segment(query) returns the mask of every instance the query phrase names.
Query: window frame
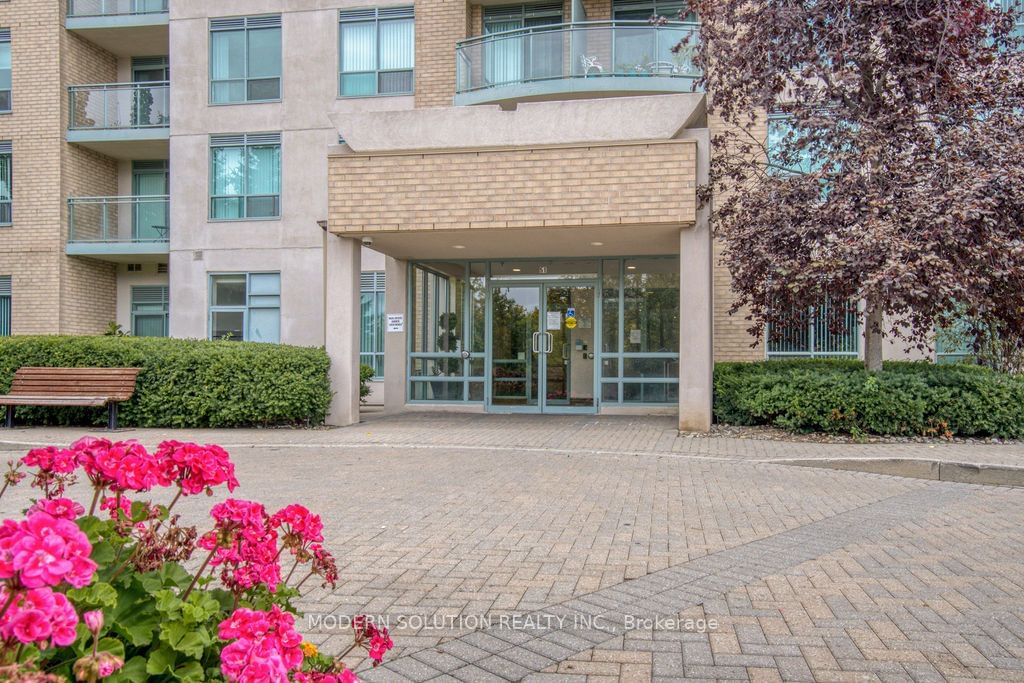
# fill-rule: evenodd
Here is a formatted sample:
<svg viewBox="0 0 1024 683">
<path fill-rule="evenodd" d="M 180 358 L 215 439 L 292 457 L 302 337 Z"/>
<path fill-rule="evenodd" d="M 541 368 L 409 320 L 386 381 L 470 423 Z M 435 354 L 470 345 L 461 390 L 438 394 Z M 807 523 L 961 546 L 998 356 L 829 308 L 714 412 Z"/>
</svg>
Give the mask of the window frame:
<svg viewBox="0 0 1024 683">
<path fill-rule="evenodd" d="M 225 106 L 272 103 L 283 101 L 283 23 L 281 14 L 271 14 L 209 20 L 208 33 L 209 37 L 208 64 L 208 106 Z M 241 78 L 214 79 L 213 70 L 214 35 L 231 33 L 240 32 L 243 36 L 245 75 Z M 249 32 L 271 30 L 278 30 L 278 44 L 280 68 L 277 76 L 251 77 Z M 250 99 L 249 81 L 268 81 L 276 78 L 278 86 L 278 94 L 277 98 Z M 217 84 L 239 82 L 244 85 L 245 95 L 244 99 L 239 100 L 217 101 L 213 93 Z"/>
<path fill-rule="evenodd" d="M 386 294 L 386 280 L 384 271 L 366 271 L 361 274 L 360 299 L 360 364 L 369 366 L 374 368 L 375 374 L 372 381 L 379 382 L 384 381 L 385 363 L 385 340 Z M 363 307 L 368 303 L 372 309 L 372 320 L 373 330 L 366 330 L 366 319 L 363 315 Z M 368 334 L 373 348 L 368 350 L 364 346 L 368 339 Z M 366 296 L 372 297 L 369 302 L 364 302 Z"/>
<path fill-rule="evenodd" d="M 13 303 L 13 278 L 10 274 L 5 276 L 0 276 L 0 337 L 12 335 Z"/>
<path fill-rule="evenodd" d="M 6 48 L 8 60 L 12 63 L 11 68 L 7 69 L 9 78 L 13 79 L 13 49 L 11 35 L 11 29 L 5 28 L 0 29 L 0 50 Z M 8 106 L 5 108 L 0 108 L 0 115 L 13 113 L 13 81 L 11 87 L 0 91 L 0 95 L 6 93 Z"/>
<path fill-rule="evenodd" d="M 132 285 L 130 289 L 130 327 L 132 336 L 138 336 L 136 320 L 139 315 L 154 317 L 160 313 L 154 312 L 137 312 L 136 307 L 144 305 L 154 305 L 155 302 L 136 302 L 136 291 L 160 289 L 163 323 L 163 333 L 158 337 L 169 337 L 169 285 L 164 285 L 156 284 L 154 285 Z"/>
<path fill-rule="evenodd" d="M 282 215 L 283 147 L 281 133 L 245 133 L 238 134 L 210 135 L 209 142 L 208 222 L 271 221 L 281 221 Z M 277 186 L 278 190 L 276 194 L 249 194 L 250 181 L 248 160 L 251 148 L 267 148 L 275 146 L 278 150 L 277 159 Z M 215 149 L 226 149 L 229 148 L 242 148 L 244 163 L 243 194 L 219 195 L 214 193 L 217 174 Z M 236 217 L 219 217 L 215 215 L 214 205 L 217 200 L 242 198 L 243 215 Z M 253 198 L 271 198 L 276 197 L 276 214 L 265 216 L 249 216 L 249 201 Z"/>
<path fill-rule="evenodd" d="M 809 359 L 860 359 L 863 346 L 863 330 L 859 318 L 859 304 L 855 301 L 847 301 L 845 314 L 847 328 L 843 342 L 848 347 L 851 341 L 855 342 L 855 350 L 822 350 L 822 346 L 819 342 L 819 312 L 832 303 L 827 301 L 817 306 L 807 309 L 804 330 L 800 332 L 807 341 L 807 349 L 795 351 L 790 350 L 782 351 L 772 349 L 773 342 L 779 343 L 786 338 L 773 339 L 775 325 L 769 324 L 766 328 L 764 344 L 766 360 Z M 799 320 L 792 319 L 788 324 L 795 327 Z M 831 337 L 837 336 L 826 330 L 826 334 Z"/>
<path fill-rule="evenodd" d="M 242 338 L 230 340 L 258 343 L 268 343 L 281 344 L 281 340 L 282 280 L 280 271 L 248 271 L 244 272 L 230 271 L 212 272 L 208 274 L 208 294 L 207 339 L 215 341 L 219 339 L 213 336 L 214 327 L 213 323 L 214 313 L 242 313 Z M 252 309 L 265 310 L 277 310 L 278 318 L 278 337 L 276 341 L 259 341 L 251 339 L 250 320 L 250 313 Z M 214 305 L 214 298 L 215 282 L 218 277 L 235 277 L 245 276 L 245 288 L 244 303 L 240 305 Z M 278 306 L 254 306 L 251 302 L 252 296 L 275 296 L 273 295 L 252 295 L 252 279 L 253 275 L 276 275 L 278 279 L 278 287 L 277 292 Z"/>
<path fill-rule="evenodd" d="M 6 163 L 8 187 L 0 189 L 6 189 L 10 198 L 6 200 L 2 200 L 2 191 L 0 191 L 0 228 L 13 226 L 13 144 L 9 141 L 0 141 L 0 182 L 3 178 L 2 169 Z M 6 220 L 4 220 L 4 210 L 6 206 Z"/>
<path fill-rule="evenodd" d="M 409 6 L 377 8 L 358 10 L 339 10 L 337 45 L 338 50 L 337 71 L 337 91 L 339 99 L 378 97 L 407 96 L 415 94 L 416 85 L 415 78 L 415 67 L 416 27 L 414 6 Z M 381 49 L 380 32 L 381 24 L 385 22 L 411 20 L 413 29 L 412 40 L 412 47 L 413 62 L 411 68 L 391 69 L 380 69 Z M 374 60 L 375 66 L 374 70 L 342 71 L 343 47 L 343 25 L 347 23 L 370 23 L 374 23 Z M 343 81 L 345 75 L 365 75 L 374 74 L 374 92 L 366 94 L 344 94 Z M 406 72 L 410 74 L 411 88 L 407 91 L 380 93 L 381 74 Z"/>
</svg>

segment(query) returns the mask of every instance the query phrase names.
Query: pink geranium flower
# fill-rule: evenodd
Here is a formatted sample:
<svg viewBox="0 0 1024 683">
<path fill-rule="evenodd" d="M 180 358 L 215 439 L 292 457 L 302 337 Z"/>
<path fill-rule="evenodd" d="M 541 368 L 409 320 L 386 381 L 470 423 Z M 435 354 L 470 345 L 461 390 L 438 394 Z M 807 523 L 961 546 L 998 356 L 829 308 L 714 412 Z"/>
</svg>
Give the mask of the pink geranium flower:
<svg viewBox="0 0 1024 683">
<path fill-rule="evenodd" d="M 269 526 L 269 519 L 263 505 L 250 501 L 229 499 L 211 508 L 211 514 L 215 520 L 214 530 L 206 534 L 200 539 L 199 546 L 213 552 L 210 566 L 221 566 L 221 580 L 228 588 L 237 593 L 244 591 L 260 583 L 266 584 L 272 593 L 281 579 L 278 556 L 276 531 Z"/>
<path fill-rule="evenodd" d="M 240 608 L 220 624 L 218 634 L 221 639 L 234 641 L 223 648 L 221 655 L 221 671 L 230 683 L 288 683 L 290 673 L 300 669 L 303 661 L 300 634 L 294 629 L 294 617 L 275 605 L 267 612 Z"/>
<path fill-rule="evenodd" d="M 209 492 L 214 487 L 225 483 L 229 491 L 233 491 L 239 485 L 234 473 L 234 466 L 227 452 L 218 445 L 203 445 L 173 441 L 165 441 L 159 445 L 156 454 L 157 458 L 161 460 L 169 478 L 179 484 L 183 495 L 194 495 L 204 492 Z"/>
<path fill-rule="evenodd" d="M 69 474 L 75 471 L 79 465 L 75 451 L 68 449 L 59 449 L 53 446 L 31 450 L 22 459 L 22 463 L 30 467 L 36 467 L 48 473 Z"/>
<path fill-rule="evenodd" d="M 67 519 L 73 521 L 84 513 L 84 508 L 78 503 L 72 500 L 65 498 L 59 498 L 55 499 L 46 499 L 38 501 L 30 511 L 39 511 L 47 513 L 56 518 Z"/>
<path fill-rule="evenodd" d="M 64 518 L 57 518 L 45 512 L 35 510 L 26 520 L 12 525 L 5 521 L 0 531 L 0 578 L 10 578 L 17 575 L 20 585 L 29 588 L 56 586 L 65 581 L 77 588 L 88 585 L 98 565 L 90 559 L 92 548 L 87 537 L 74 522 Z"/>
<path fill-rule="evenodd" d="M 17 595 L 0 621 L 0 636 L 26 644 L 35 644 L 45 648 L 50 644 L 61 647 L 68 646 L 77 640 L 77 631 L 78 617 L 72 605 L 63 594 L 54 592 L 49 588 L 37 588 Z M 6 605 L 9 595 L 6 588 L 0 589 L 0 597 Z"/>
</svg>

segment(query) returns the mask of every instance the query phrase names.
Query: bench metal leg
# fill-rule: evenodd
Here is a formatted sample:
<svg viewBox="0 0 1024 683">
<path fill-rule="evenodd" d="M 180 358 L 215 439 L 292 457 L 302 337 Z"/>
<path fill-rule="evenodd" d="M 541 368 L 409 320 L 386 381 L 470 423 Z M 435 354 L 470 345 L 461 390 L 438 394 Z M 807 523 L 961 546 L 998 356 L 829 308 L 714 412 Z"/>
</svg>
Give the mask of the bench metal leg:
<svg viewBox="0 0 1024 683">
<path fill-rule="evenodd" d="M 6 410 L 5 427 L 9 429 L 13 428 L 14 418 L 14 406 L 8 405 L 10 406 L 6 406 Z"/>
<path fill-rule="evenodd" d="M 117 429 L 118 417 L 118 404 L 114 402 L 108 403 L 108 425 L 107 427 L 108 431 L 113 431 Z"/>
</svg>

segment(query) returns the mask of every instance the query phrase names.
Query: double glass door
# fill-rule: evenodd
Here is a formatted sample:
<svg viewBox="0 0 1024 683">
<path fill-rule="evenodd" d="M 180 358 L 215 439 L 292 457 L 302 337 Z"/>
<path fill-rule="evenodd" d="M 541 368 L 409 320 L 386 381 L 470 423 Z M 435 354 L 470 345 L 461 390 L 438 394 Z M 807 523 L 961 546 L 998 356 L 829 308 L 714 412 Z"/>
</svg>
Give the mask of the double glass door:
<svg viewBox="0 0 1024 683">
<path fill-rule="evenodd" d="M 596 283 L 493 284 L 490 290 L 491 323 L 489 407 L 494 411 L 523 412 L 596 412 L 596 393 L 595 358 L 597 346 L 596 303 Z"/>
</svg>

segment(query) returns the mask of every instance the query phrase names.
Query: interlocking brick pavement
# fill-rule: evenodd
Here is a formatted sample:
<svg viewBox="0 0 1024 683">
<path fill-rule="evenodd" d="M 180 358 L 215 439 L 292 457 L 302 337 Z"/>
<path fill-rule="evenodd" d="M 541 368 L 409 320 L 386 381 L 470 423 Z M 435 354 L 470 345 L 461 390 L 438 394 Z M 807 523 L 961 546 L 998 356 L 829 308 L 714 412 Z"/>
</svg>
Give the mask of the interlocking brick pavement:
<svg viewBox="0 0 1024 683">
<path fill-rule="evenodd" d="M 772 459 L 803 457 L 920 457 L 1021 465 L 1021 445 L 927 444 L 830 445 L 677 436 L 668 419 L 416 415 L 376 420 L 343 430 L 206 430 L 195 432 L 126 429 L 118 438 L 139 438 L 148 445 L 168 436 L 229 444 L 243 486 L 234 495 L 258 499 L 272 509 L 299 500 L 325 516 L 329 544 L 340 552 L 342 580 L 336 591 L 315 590 L 302 601 L 311 618 L 300 626 L 326 651 L 342 649 L 349 633 L 330 619 L 365 612 L 391 618 L 397 642 L 387 667 L 363 674 L 369 680 L 514 680 L 563 681 L 724 679 L 777 680 L 920 680 L 968 678 L 1024 680 L 1024 505 L 1024 491 L 771 464 Z M 80 436 L 79 430 L 18 429 L 0 434 L 0 450 L 24 451 L 26 443 L 63 443 Z M 626 615 L 715 620 L 715 629 L 625 627 Z M 528 615 L 562 616 L 570 626 L 513 630 L 492 625 Z M 0 511 L 9 516 L 27 504 L 24 487 L 0 500 Z M 567 621 L 582 614 L 601 615 L 600 629 Z M 206 499 L 188 511 L 190 521 L 205 525 Z"/>
</svg>

